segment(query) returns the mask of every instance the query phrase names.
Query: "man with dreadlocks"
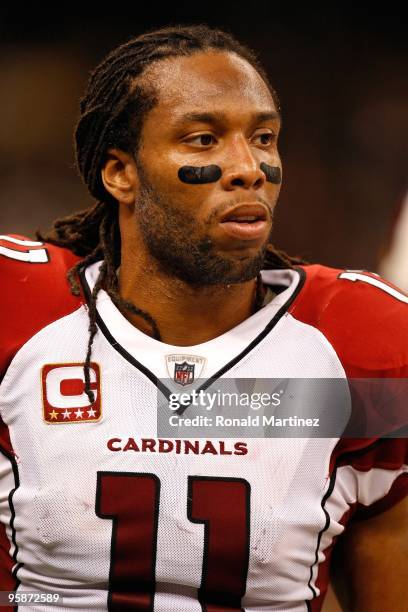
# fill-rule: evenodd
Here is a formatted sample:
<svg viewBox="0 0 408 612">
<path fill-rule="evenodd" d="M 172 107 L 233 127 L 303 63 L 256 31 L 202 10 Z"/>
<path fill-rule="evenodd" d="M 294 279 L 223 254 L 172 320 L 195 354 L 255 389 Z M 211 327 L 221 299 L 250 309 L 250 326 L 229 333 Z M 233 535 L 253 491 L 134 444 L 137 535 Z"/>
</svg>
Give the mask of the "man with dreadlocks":
<svg viewBox="0 0 408 612">
<path fill-rule="evenodd" d="M 0 590 L 61 596 L 57 610 L 207 611 L 320 610 L 326 592 L 334 542 L 347 526 L 335 550 L 348 563 L 342 596 L 351 611 L 401 610 L 407 575 L 407 445 L 404 437 L 373 435 L 354 437 L 301 435 L 296 437 L 232 438 L 226 433 L 208 439 L 203 427 L 191 438 L 159 435 L 157 417 L 157 394 L 169 398 L 175 387 L 192 396 L 225 379 L 368 379 L 408 377 L 408 298 L 372 274 L 307 265 L 276 250 L 270 243 L 272 216 L 282 181 L 277 142 L 281 119 L 278 98 L 253 53 L 226 33 L 203 26 L 166 28 L 133 38 L 112 51 L 91 74 L 75 132 L 78 169 L 96 202 L 93 207 L 56 222 L 49 233 L 31 241 L 17 235 L 1 237 L 2 303 L 0 415 Z M 404 425 L 400 413 L 388 422 L 387 434 Z M 37 598 L 27 609 L 43 611 L 45 605 Z M 363 394 L 359 406 L 363 412 L 371 406 Z M 187 417 L 189 406 L 173 417 Z"/>
</svg>

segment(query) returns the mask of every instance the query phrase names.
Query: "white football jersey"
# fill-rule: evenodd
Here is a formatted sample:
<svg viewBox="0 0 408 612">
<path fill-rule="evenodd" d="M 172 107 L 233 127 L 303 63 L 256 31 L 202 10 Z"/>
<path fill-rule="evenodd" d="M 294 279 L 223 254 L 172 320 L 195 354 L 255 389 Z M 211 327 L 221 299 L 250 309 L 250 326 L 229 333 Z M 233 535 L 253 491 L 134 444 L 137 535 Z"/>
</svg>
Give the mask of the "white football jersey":
<svg viewBox="0 0 408 612">
<path fill-rule="evenodd" d="M 6 290 L 2 313 L 0 411 L 0 590 L 43 594 L 58 593 L 63 601 L 54 610 L 162 612 L 319 611 L 327 588 L 331 547 L 353 516 L 374 515 L 400 500 L 407 492 L 407 439 L 341 439 L 337 437 L 205 438 L 205 428 L 195 439 L 157 435 L 158 390 L 167 380 L 181 390 L 200 390 L 200 379 L 334 378 L 408 375 L 408 305 L 387 290 L 392 288 L 372 275 L 350 278 L 323 266 L 308 266 L 291 270 L 263 270 L 262 281 L 275 289 L 276 297 L 251 317 L 219 337 L 199 345 L 179 347 L 160 342 L 139 331 L 118 310 L 103 290 L 98 295 L 98 330 L 93 343 L 90 375 L 94 401 L 91 405 L 84 389 L 84 361 L 90 329 L 86 300 L 96 280 L 100 264 L 90 265 L 83 277 L 84 296 L 76 298 L 70 294 L 65 272 L 78 260 L 71 253 L 50 245 L 31 244 L 19 237 L 3 238 L 0 256 Z M 24 607 L 31 612 L 50 609 L 39 602 Z"/>
</svg>

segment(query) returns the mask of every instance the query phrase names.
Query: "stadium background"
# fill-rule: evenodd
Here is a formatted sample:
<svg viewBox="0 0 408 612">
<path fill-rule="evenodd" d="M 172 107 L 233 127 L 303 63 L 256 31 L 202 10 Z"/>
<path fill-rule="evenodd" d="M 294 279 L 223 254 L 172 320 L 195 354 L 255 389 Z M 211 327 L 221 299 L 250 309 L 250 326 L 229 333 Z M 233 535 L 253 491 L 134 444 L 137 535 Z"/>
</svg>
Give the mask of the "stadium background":
<svg viewBox="0 0 408 612">
<path fill-rule="evenodd" d="M 76 118 L 78 101 L 90 70 L 114 46 L 147 29 L 170 23 L 207 23 L 229 29 L 257 50 L 280 97 L 283 109 L 283 127 L 280 144 L 284 170 L 284 181 L 275 220 L 274 241 L 276 245 L 309 260 L 342 267 L 376 270 L 398 205 L 405 193 L 408 182 L 408 42 L 404 20 L 391 3 L 377 12 L 349 6 L 320 10 L 306 6 L 302 9 L 283 8 L 267 0 L 259 0 L 255 3 L 176 2 L 165 7 L 152 3 L 148 7 L 135 3 L 132 11 L 120 5 L 86 11 L 85 3 L 77 8 L 71 2 L 69 10 L 60 4 L 46 10 L 36 6 L 3 7 L 0 22 L 0 68 L 1 72 L 0 127 L 0 178 L 1 184 L 0 233 L 14 232 L 32 236 L 37 227 L 46 228 L 54 218 L 88 206 L 91 201 L 73 166 L 72 129 Z M 333 612 L 338 609 L 335 603 L 328 602 L 324 612 Z"/>
</svg>

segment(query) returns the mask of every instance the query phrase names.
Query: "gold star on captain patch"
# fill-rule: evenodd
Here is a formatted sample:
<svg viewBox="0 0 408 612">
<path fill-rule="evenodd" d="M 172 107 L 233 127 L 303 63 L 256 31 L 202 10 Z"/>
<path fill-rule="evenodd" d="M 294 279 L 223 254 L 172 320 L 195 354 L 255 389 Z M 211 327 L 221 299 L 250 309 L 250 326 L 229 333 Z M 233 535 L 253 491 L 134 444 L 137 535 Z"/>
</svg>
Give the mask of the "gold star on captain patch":
<svg viewBox="0 0 408 612">
<path fill-rule="evenodd" d="M 54 409 L 53 411 L 49 413 L 49 415 L 51 419 L 56 420 L 57 418 L 58 414 Z"/>
</svg>

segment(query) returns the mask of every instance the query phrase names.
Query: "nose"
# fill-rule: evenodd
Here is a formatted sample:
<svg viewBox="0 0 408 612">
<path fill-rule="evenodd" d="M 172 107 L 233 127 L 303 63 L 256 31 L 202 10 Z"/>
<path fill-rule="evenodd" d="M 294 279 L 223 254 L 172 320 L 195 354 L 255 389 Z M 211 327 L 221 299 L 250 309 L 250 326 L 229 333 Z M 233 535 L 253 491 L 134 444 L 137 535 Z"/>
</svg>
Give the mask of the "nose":
<svg viewBox="0 0 408 612">
<path fill-rule="evenodd" d="M 258 189 L 263 186 L 266 180 L 265 175 L 260 168 L 260 161 L 254 155 L 245 137 L 238 137 L 232 144 L 227 153 L 227 160 L 224 165 L 224 170 L 220 181 L 223 188 L 228 191 L 234 190 L 238 187 L 249 189 L 251 188 Z"/>
</svg>

